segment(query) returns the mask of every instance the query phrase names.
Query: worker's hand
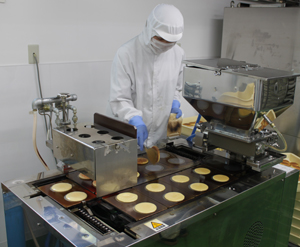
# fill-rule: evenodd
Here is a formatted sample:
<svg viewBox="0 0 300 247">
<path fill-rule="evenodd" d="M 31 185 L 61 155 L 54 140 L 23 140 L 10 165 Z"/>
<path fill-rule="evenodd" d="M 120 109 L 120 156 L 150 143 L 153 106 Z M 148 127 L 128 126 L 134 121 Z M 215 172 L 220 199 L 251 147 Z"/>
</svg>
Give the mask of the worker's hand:
<svg viewBox="0 0 300 247">
<path fill-rule="evenodd" d="M 144 122 L 143 121 L 141 116 L 134 116 L 129 120 L 129 124 L 134 125 L 137 129 L 137 141 L 141 151 L 143 151 L 143 145 L 145 141 L 148 137 L 148 133 L 147 128 Z"/>
<path fill-rule="evenodd" d="M 177 114 L 176 117 L 177 119 L 181 117 L 182 116 L 182 112 L 180 108 L 180 102 L 177 100 L 173 100 L 171 111 L 171 113 L 173 113 Z"/>
</svg>

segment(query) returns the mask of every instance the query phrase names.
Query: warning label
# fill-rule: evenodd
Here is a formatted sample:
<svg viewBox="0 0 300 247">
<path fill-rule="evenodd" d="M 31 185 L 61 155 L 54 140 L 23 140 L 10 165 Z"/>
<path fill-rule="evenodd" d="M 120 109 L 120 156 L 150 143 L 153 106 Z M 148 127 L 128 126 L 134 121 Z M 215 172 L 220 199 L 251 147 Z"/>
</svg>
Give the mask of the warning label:
<svg viewBox="0 0 300 247">
<path fill-rule="evenodd" d="M 145 225 L 151 229 L 155 231 L 159 231 L 167 227 L 168 225 L 164 223 L 157 219 L 155 219 L 153 220 L 148 222 L 143 225 Z"/>
</svg>

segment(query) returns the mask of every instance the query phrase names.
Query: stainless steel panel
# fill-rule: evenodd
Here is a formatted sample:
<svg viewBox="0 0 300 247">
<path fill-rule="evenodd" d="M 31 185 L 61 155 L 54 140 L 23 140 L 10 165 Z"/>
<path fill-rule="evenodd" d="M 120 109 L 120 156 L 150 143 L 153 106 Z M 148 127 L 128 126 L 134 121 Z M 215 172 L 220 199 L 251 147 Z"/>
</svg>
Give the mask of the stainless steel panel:
<svg viewBox="0 0 300 247">
<path fill-rule="evenodd" d="M 98 196 L 102 196 L 123 189 L 133 186 L 137 183 L 137 140 L 104 127 L 100 127 L 96 128 L 92 125 L 86 124 L 78 124 L 76 127 L 74 126 L 65 127 L 53 130 L 53 149 L 55 157 L 96 181 L 97 185 L 96 187 Z"/>
<path fill-rule="evenodd" d="M 109 234 L 103 235 L 97 232 L 82 221 L 69 211 L 62 208 L 50 198 L 32 194 L 30 184 L 39 180 L 31 181 L 28 177 L 2 183 L 2 187 L 7 189 L 7 193 L 12 193 L 14 197 L 18 199 L 26 211 L 29 219 L 30 225 L 45 227 L 50 231 L 55 233 L 58 238 L 74 246 L 130 246 L 136 244 L 143 246 L 147 246 L 148 241 L 160 241 L 160 233 L 170 231 L 172 232 L 176 227 L 187 228 L 189 235 L 185 238 L 191 247 L 195 241 L 207 242 L 211 242 L 211 246 L 220 246 L 220 242 L 228 244 L 223 246 L 235 246 L 234 243 L 242 243 L 249 228 L 254 221 L 262 221 L 265 227 L 264 232 L 263 243 L 276 243 L 277 227 L 280 223 L 278 219 L 279 214 L 287 212 L 280 205 L 287 202 L 282 201 L 282 190 L 286 182 L 292 182 L 285 178 L 292 176 L 297 176 L 298 172 L 294 169 L 287 167 L 290 171 L 286 173 L 279 168 L 272 168 L 260 173 L 253 173 L 230 184 L 196 199 L 161 213 L 137 222 L 130 223 L 127 227 L 138 235 L 137 239 L 132 238 L 124 233 L 113 232 Z M 154 221 L 157 219 L 168 226 L 156 231 L 146 226 L 145 223 Z M 296 179 L 289 186 L 289 192 L 296 190 Z M 217 242 L 214 235 L 221 231 L 226 234 L 220 235 Z M 29 184 L 23 183 L 16 184 L 15 181 L 29 181 Z M 230 235 L 226 233 L 227 229 L 230 230 Z M 210 231 L 203 231 L 203 229 L 210 229 Z M 35 215 L 39 217 L 31 217 L 30 215 Z M 248 221 L 248 225 L 244 224 Z"/>
<path fill-rule="evenodd" d="M 222 47 L 221 57 L 239 60 L 247 60 L 247 62 L 258 64 L 262 66 L 277 69 L 300 72 L 300 8 L 225 8 L 224 17 Z M 300 137 L 300 114 L 300 87 L 296 86 L 295 103 L 279 118 L 274 121 L 277 126 L 282 133 L 288 136 Z M 293 142 L 288 142 L 288 150 L 300 155 L 300 146 Z"/>
<path fill-rule="evenodd" d="M 252 78 L 247 77 L 243 78 L 237 76 L 233 74 L 224 72 L 221 76 L 216 76 L 214 70 L 209 70 L 185 67 L 184 72 L 184 87 L 183 96 L 195 99 L 201 99 L 207 101 L 226 104 L 231 99 L 227 99 L 226 93 L 231 92 L 243 91 L 243 89 L 246 89 L 248 85 L 250 85 L 249 90 L 250 88 L 249 96 L 254 96 L 255 88 L 255 84 L 256 80 Z M 254 97 L 249 97 L 249 100 L 245 101 L 237 98 L 232 104 L 241 107 L 245 108 L 254 109 L 255 108 L 254 101 Z M 202 104 L 204 105 L 199 105 L 200 108 L 205 108 L 207 104 Z M 217 114 L 222 109 L 215 109 Z M 196 87 L 199 90 L 195 90 Z"/>
<path fill-rule="evenodd" d="M 252 130 L 257 117 L 261 117 L 261 112 L 265 113 L 272 108 L 277 116 L 293 104 L 294 98 L 296 78 L 300 74 L 285 71 L 266 68 L 244 62 L 220 58 L 222 59 L 188 60 L 183 62 L 187 65 L 184 69 L 184 88 L 183 95 L 202 116 L 209 122 L 219 123 L 223 125 L 245 130 Z"/>
</svg>

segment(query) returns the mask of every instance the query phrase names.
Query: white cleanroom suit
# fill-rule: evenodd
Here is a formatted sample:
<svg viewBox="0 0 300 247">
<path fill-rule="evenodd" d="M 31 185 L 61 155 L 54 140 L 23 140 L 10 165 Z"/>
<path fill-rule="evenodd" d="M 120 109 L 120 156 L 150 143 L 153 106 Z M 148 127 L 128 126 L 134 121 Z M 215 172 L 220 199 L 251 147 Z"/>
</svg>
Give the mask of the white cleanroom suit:
<svg viewBox="0 0 300 247">
<path fill-rule="evenodd" d="M 114 116 L 124 121 L 129 122 L 134 116 L 140 116 L 147 127 L 148 135 L 148 139 L 144 142 L 145 146 L 150 147 L 156 144 L 158 140 L 166 138 L 168 119 L 170 115 L 173 100 L 180 100 L 182 87 L 183 74 L 183 68 L 182 61 L 184 57 L 184 50 L 174 43 L 182 37 L 183 29 L 183 18 L 179 10 L 172 5 L 160 4 L 154 8 L 148 18 L 143 32 L 126 43 L 119 48 L 113 60 L 111 74 L 111 85 L 109 102 L 111 110 Z M 171 44 L 160 45 L 151 37 L 158 36 L 170 42 L 175 42 Z"/>
</svg>

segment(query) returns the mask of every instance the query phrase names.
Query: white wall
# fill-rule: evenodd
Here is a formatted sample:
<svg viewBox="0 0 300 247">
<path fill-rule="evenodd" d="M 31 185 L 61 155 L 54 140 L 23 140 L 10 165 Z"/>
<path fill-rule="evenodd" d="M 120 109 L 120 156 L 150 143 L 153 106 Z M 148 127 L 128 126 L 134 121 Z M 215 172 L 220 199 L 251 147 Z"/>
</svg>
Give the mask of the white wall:
<svg viewBox="0 0 300 247">
<path fill-rule="evenodd" d="M 0 93 L 1 117 L 0 140 L 0 182 L 37 173 L 44 170 L 35 155 L 32 145 L 32 115 L 29 115 L 32 100 L 38 97 L 37 77 L 35 65 L 28 65 L 28 44 L 38 44 L 40 55 L 40 75 L 44 97 L 52 97 L 61 92 L 76 93 L 79 99 L 73 103 L 78 109 L 79 122 L 93 122 L 93 113 L 98 112 L 104 114 L 108 97 L 110 79 L 110 66 L 115 52 L 121 44 L 141 32 L 147 17 L 155 5 L 162 1 L 120 0 L 111 1 L 95 0 L 7 0 L 0 4 L 0 77 L 1 89 Z M 181 41 L 182 48 L 186 51 L 187 58 L 207 58 L 220 56 L 223 12 L 224 7 L 229 6 L 231 0 L 172 0 L 166 0 L 165 3 L 171 3 L 180 9 L 185 19 L 185 29 L 184 36 Z M 49 149 L 45 145 L 45 136 L 43 124 L 43 118 L 38 116 L 38 148 L 51 169 L 55 167 L 54 160 Z M 6 237 L 2 201 L 2 196 L 0 202 L 0 247 L 5 246 Z M 186 116 L 196 115 L 194 110 L 184 101 L 182 108 Z"/>
</svg>

